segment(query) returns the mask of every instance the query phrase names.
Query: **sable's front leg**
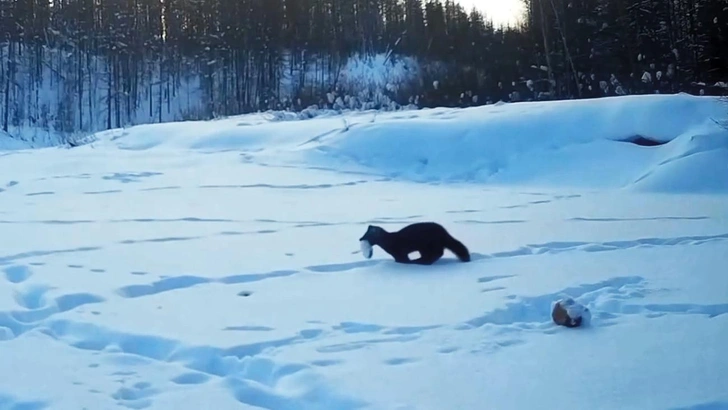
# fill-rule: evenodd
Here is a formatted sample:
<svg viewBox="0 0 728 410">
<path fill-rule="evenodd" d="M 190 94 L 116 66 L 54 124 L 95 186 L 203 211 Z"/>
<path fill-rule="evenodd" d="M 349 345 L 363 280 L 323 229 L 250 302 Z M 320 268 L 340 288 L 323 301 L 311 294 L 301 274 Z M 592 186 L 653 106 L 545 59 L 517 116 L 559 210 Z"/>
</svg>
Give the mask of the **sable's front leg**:
<svg viewBox="0 0 728 410">
<path fill-rule="evenodd" d="M 393 255 L 395 262 L 399 263 L 408 264 L 412 263 L 412 262 L 407 254 L 397 254 Z"/>
</svg>

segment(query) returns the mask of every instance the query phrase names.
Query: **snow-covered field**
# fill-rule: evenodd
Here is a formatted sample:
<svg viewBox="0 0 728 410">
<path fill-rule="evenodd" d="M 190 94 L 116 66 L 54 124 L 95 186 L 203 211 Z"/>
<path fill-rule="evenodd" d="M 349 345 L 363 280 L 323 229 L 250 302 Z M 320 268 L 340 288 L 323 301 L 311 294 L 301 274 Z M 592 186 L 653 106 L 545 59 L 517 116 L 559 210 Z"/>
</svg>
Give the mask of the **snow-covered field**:
<svg viewBox="0 0 728 410">
<path fill-rule="evenodd" d="M 728 107 L 710 99 L 679 95 L 634 97 L 385 113 L 363 112 L 301 120 L 257 114 L 210 122 L 149 125 L 97 134 L 96 141 L 83 147 L 0 151 L 0 409 L 354 409 L 443 410 L 466 409 L 728 409 L 728 132 L 714 123 L 728 114 Z M 369 261 L 360 254 L 358 239 L 371 223 L 394 231 L 414 221 L 436 220 L 470 248 L 474 261 L 461 264 L 449 253 L 434 266 L 398 265 L 378 247 Z M 551 323 L 551 304 L 567 294 L 591 309 L 590 326 L 571 330 Z M 638 135 L 669 143 L 645 147 L 621 141 Z"/>
</svg>

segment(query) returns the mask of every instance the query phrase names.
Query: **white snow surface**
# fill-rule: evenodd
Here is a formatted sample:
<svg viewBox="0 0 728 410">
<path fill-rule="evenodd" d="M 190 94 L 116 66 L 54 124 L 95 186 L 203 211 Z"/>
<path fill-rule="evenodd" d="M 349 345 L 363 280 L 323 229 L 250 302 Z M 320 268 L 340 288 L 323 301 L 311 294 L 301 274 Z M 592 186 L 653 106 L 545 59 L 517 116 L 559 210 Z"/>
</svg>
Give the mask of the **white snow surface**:
<svg viewBox="0 0 728 410">
<path fill-rule="evenodd" d="M 714 99 L 676 95 L 624 97 L 582 101 L 504 104 L 468 109 L 437 109 L 391 113 L 347 112 L 303 120 L 260 114 L 210 121 L 141 126 L 97 134 L 93 143 L 75 148 L 24 149 L 7 145 L 0 158 L 0 409 L 386 409 L 409 410 L 478 409 L 727 409 L 728 398 L 728 132 L 717 125 L 728 109 Z M 393 231 L 415 221 L 438 221 L 471 250 L 472 262 L 462 264 L 449 252 L 433 266 L 400 265 L 376 246 L 371 260 L 360 254 L 358 239 L 371 223 Z M 551 304 L 569 296 L 592 313 L 589 326 L 571 330 L 551 323 Z M 648 147 L 617 141 L 637 135 L 662 141 L 665 145 Z"/>
</svg>

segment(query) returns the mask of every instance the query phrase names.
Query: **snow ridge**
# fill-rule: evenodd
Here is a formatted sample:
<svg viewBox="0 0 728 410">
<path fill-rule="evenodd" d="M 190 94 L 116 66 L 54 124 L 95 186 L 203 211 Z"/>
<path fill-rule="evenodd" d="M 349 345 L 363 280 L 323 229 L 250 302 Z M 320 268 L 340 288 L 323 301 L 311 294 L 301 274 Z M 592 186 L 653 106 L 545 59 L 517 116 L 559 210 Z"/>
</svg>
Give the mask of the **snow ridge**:
<svg viewBox="0 0 728 410">
<path fill-rule="evenodd" d="M 581 187 L 618 188 L 655 192 L 728 192 L 728 132 L 715 121 L 728 116 L 727 106 L 714 98 L 681 94 L 616 97 L 590 100 L 504 104 L 462 109 L 440 109 L 394 112 L 341 112 L 323 111 L 304 121 L 295 121 L 296 132 L 291 132 L 288 115 L 272 116 L 273 121 L 259 115 L 234 117 L 213 122 L 190 122 L 143 126 L 96 135 L 101 144 L 131 150 L 145 150 L 158 147 L 201 150 L 206 152 L 241 151 L 246 161 L 259 164 L 344 171 L 417 182 L 438 183 L 447 182 L 486 183 L 492 185 L 530 184 Z M 647 147 L 628 142 L 635 137 L 648 138 L 658 145 Z"/>
</svg>

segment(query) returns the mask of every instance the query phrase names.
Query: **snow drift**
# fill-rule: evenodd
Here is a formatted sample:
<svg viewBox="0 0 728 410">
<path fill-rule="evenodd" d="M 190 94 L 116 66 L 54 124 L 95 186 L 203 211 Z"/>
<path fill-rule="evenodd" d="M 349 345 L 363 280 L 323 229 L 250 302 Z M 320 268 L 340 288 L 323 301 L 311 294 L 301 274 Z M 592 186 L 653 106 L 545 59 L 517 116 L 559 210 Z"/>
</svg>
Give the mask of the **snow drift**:
<svg viewBox="0 0 728 410">
<path fill-rule="evenodd" d="M 31 145 L 22 140 L 16 139 L 4 131 L 0 130 L 0 151 L 16 150 L 25 149 L 31 148 Z"/>
<path fill-rule="evenodd" d="M 615 97 L 589 100 L 500 104 L 464 109 L 428 109 L 393 112 L 359 111 L 340 114 L 332 111 L 308 112 L 309 120 L 272 113 L 239 116 L 213 122 L 188 122 L 138 126 L 130 137 L 121 129 L 97 135 L 99 139 L 114 142 L 119 148 L 141 150 L 157 147 L 191 149 L 204 151 L 241 150 L 249 162 L 354 171 L 420 182 L 454 182 L 619 188 L 664 192 L 728 192 L 728 131 L 715 122 L 727 117 L 728 105 L 714 98 L 680 94 Z M 651 146 L 634 143 L 635 138 L 648 139 Z"/>
<path fill-rule="evenodd" d="M 728 112 L 728 105 L 722 106 L 712 99 L 678 95 L 674 96 L 644 96 L 542 103 L 507 104 L 462 110 L 442 110 L 423 115 L 420 121 L 380 120 L 375 123 L 362 124 L 325 142 L 325 146 L 312 150 L 308 158 L 316 162 L 329 158 L 353 161 L 385 174 L 423 182 L 448 181 L 592 186 L 597 181 L 605 187 L 631 187 L 637 189 L 662 191 L 689 190 L 728 190 L 728 133 L 712 120 Z M 666 144 L 647 147 L 626 141 L 638 136 Z"/>
</svg>

